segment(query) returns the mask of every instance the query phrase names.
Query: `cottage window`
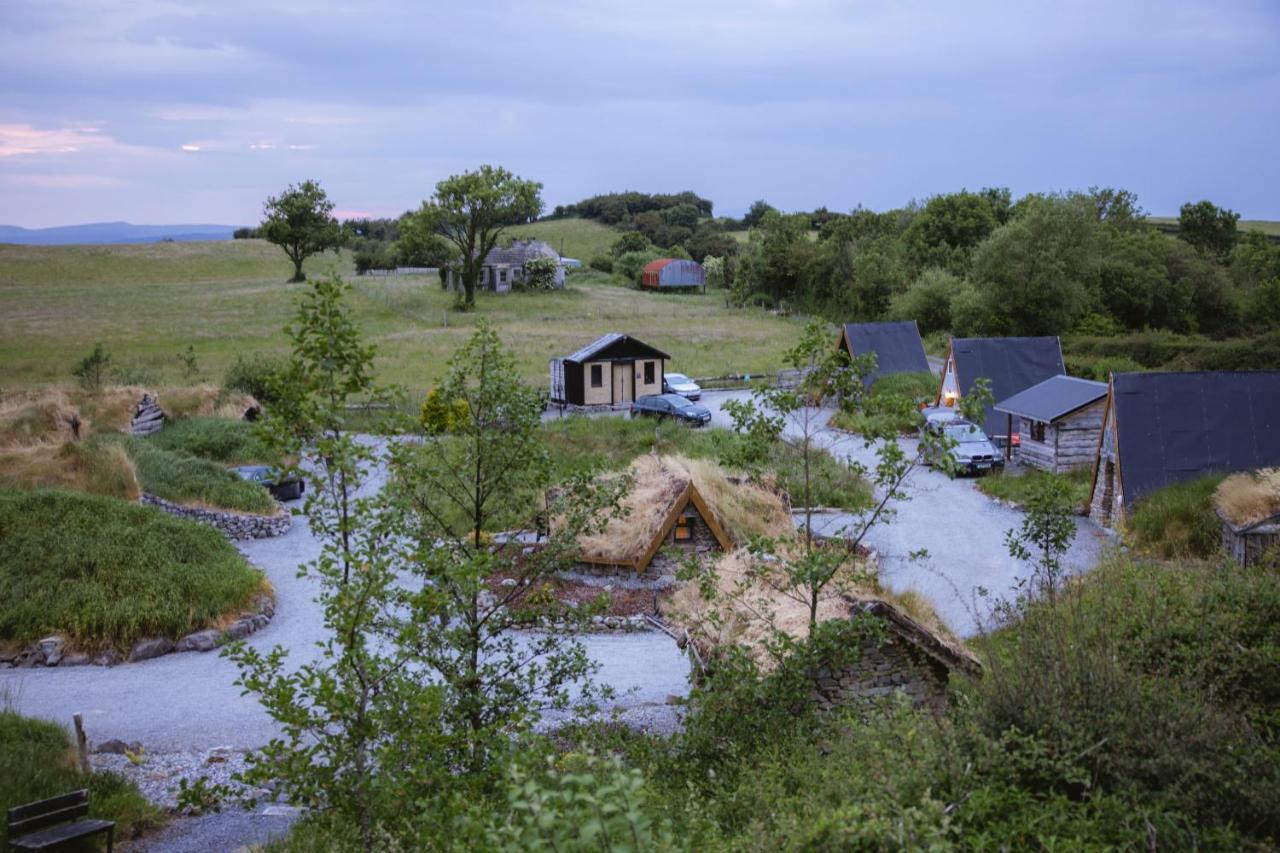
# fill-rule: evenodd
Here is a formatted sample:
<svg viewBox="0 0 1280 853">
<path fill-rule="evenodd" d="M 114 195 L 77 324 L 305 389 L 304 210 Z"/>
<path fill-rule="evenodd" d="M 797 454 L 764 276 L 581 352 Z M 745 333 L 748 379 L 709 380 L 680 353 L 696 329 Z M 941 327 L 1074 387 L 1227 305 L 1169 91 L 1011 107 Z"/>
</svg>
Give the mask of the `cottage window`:
<svg viewBox="0 0 1280 853">
<path fill-rule="evenodd" d="M 592 388 L 599 388 L 603 387 L 603 365 L 595 364 L 590 367 L 591 385 Z"/>
<path fill-rule="evenodd" d="M 1046 423 L 1038 421 L 1032 421 L 1030 433 L 1032 441 L 1043 443 L 1045 439 Z"/>
<path fill-rule="evenodd" d="M 655 371 L 654 364 L 651 360 L 644 363 L 644 384 L 653 384 L 655 380 Z"/>
<path fill-rule="evenodd" d="M 682 515 L 677 520 L 674 532 L 674 537 L 675 541 L 689 541 L 692 537 L 692 533 L 691 518 L 686 515 Z"/>
<path fill-rule="evenodd" d="M 499 281 L 503 283 L 507 282 L 507 270 L 502 268 L 499 272 Z"/>
</svg>

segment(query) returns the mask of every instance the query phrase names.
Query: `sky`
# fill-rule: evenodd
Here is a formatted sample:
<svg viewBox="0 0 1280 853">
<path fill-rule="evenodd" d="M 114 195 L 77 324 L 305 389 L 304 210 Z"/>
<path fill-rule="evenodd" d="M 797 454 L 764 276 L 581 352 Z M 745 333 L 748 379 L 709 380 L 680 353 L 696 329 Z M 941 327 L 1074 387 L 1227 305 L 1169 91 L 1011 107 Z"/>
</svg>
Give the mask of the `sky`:
<svg viewBox="0 0 1280 853">
<path fill-rule="evenodd" d="M 119 220 L 141 223 L 256 224 L 265 198 L 302 179 L 319 179 L 342 216 L 395 216 L 420 204 L 442 178 L 490 162 L 542 183 L 547 208 L 608 190 L 695 191 L 732 216 L 762 197 L 780 209 L 885 209 L 957 189 L 1006 185 L 1016 194 L 1110 186 L 1131 189 L 1151 214 L 1174 215 L 1183 202 L 1207 198 L 1251 218 L 1280 219 L 1280 1 L 1187 0 L 862 2 L 814 0 L 566 0 L 562 2 L 274 2 L 270 0 L 0 0 L 0 223 L 32 227 Z"/>
</svg>

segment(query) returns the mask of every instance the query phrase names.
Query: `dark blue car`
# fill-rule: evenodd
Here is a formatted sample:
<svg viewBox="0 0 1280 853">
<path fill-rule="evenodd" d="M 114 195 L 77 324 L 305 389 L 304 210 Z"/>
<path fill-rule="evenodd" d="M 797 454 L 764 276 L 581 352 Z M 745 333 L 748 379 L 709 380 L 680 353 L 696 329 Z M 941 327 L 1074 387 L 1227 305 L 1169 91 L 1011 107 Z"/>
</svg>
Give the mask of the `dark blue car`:
<svg viewBox="0 0 1280 853">
<path fill-rule="evenodd" d="M 693 426 L 707 425 L 711 419 L 711 413 L 707 408 L 693 403 L 681 395 L 675 394 L 664 394 L 662 395 L 647 395 L 636 398 L 631 407 L 631 416 L 649 416 L 661 419 L 672 418 Z"/>
</svg>

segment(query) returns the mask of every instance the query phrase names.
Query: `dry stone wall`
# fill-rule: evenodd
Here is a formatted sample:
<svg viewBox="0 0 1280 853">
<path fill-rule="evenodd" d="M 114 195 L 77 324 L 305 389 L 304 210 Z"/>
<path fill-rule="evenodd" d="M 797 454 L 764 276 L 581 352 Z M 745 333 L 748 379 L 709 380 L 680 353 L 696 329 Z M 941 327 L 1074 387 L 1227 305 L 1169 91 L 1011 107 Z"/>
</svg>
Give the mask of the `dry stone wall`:
<svg viewBox="0 0 1280 853">
<path fill-rule="evenodd" d="M 948 673 L 945 667 L 902 640 L 872 631 L 863 631 L 855 654 L 851 654 L 848 661 L 834 666 L 829 665 L 818 668 L 813 674 L 814 698 L 817 703 L 828 708 L 885 697 L 895 692 L 902 692 L 917 706 L 926 706 L 936 709 L 944 707 Z"/>
<path fill-rule="evenodd" d="M 232 540 L 242 540 L 266 538 L 282 535 L 290 529 L 293 517 L 283 506 L 278 504 L 277 514 L 267 516 L 238 513 L 178 505 L 157 496 L 144 493 L 141 499 L 142 504 L 153 506 L 173 516 L 212 525 Z"/>
</svg>

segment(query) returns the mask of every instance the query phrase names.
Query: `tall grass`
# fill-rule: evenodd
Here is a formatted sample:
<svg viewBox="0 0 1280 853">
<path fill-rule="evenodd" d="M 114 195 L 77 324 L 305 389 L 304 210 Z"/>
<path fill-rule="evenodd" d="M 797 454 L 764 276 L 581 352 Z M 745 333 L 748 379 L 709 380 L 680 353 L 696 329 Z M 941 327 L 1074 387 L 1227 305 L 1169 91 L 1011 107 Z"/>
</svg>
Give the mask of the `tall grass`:
<svg viewBox="0 0 1280 853">
<path fill-rule="evenodd" d="M 1071 507 L 1081 507 L 1087 502 L 1092 470 L 1084 466 L 1061 474 L 1055 474 L 1037 469 L 1031 469 L 1018 473 L 1002 472 L 989 475 L 978 480 L 976 484 L 978 489 L 989 496 L 1023 506 L 1041 489 L 1046 481 L 1057 480 L 1065 482 L 1069 490 Z"/>
<path fill-rule="evenodd" d="M 937 392 L 939 378 L 930 372 L 891 374 L 876 380 L 870 389 L 861 411 L 851 414 L 840 411 L 832 415 L 831 424 L 837 428 L 865 435 L 911 434 L 917 431 L 923 423 L 919 410 L 921 403 L 932 402 Z"/>
<path fill-rule="evenodd" d="M 57 632 L 68 636 L 77 647 L 90 650 L 106 647 L 125 649 L 137 639 L 159 635 L 173 638 L 205 626 L 250 601 L 262 588 L 263 578 L 216 529 L 113 498 L 52 490 L 0 493 L 0 643 L 27 643 Z"/>
<path fill-rule="evenodd" d="M 259 439 L 252 424 L 246 421 L 215 417 L 194 417 L 173 422 L 147 440 L 153 445 L 171 452 L 184 453 L 228 465 L 238 465 L 259 463 L 274 464 L 274 455 Z"/>
<path fill-rule="evenodd" d="M 90 797 L 90 817 L 116 821 L 116 839 L 128 839 L 147 829 L 164 823 L 164 816 L 160 809 L 146 800 L 133 783 L 116 774 L 108 772 L 84 773 L 77 767 L 73 745 L 67 732 L 53 722 L 22 717 L 10 709 L 0 706 L 0 813 L 16 806 L 88 788 Z"/>
<path fill-rule="evenodd" d="M 1213 508 L 1213 495 L 1224 476 L 1211 474 L 1186 482 L 1165 487 L 1141 499 L 1128 520 L 1129 539 L 1141 552 L 1167 559 L 1190 557 L 1210 557 L 1218 553 L 1222 546 L 1221 524 Z"/>
<path fill-rule="evenodd" d="M 218 463 L 178 450 L 169 450 L 150 440 L 117 434 L 95 436 L 94 443 L 119 443 L 125 448 L 136 467 L 139 482 L 143 491 L 176 503 L 191 505 L 202 505 L 222 509 L 261 514 L 276 512 L 277 506 L 265 488 L 258 484 L 243 479 Z"/>
</svg>

